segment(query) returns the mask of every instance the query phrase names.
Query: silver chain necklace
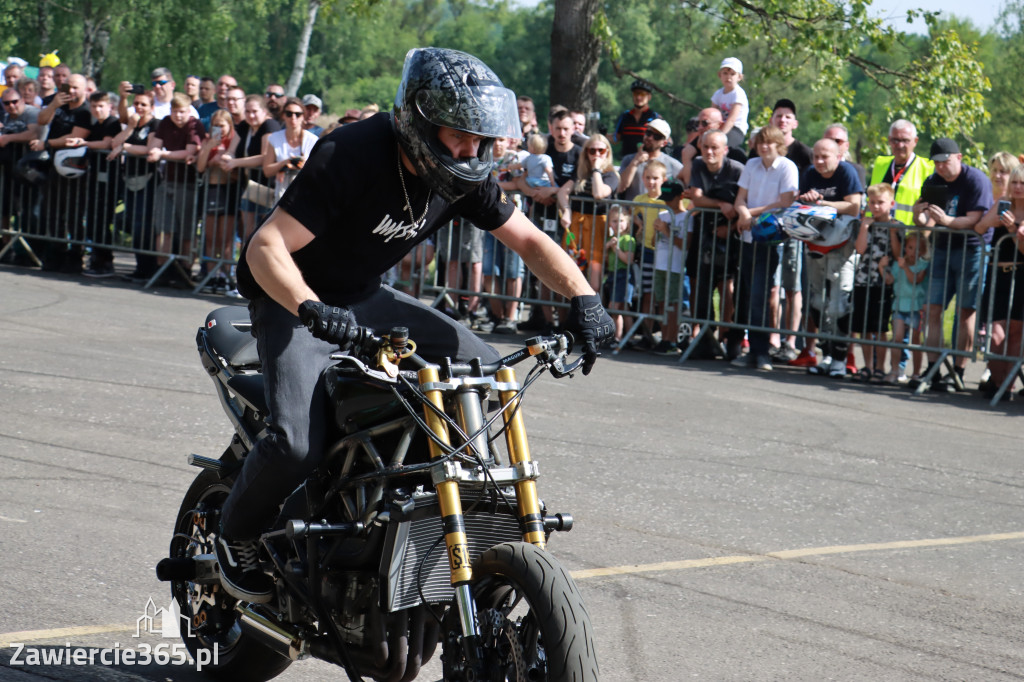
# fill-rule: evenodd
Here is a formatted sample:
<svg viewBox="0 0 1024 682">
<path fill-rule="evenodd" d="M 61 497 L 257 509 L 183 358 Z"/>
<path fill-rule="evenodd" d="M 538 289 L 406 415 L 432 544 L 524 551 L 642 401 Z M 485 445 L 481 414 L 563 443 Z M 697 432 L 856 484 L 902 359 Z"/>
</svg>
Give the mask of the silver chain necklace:
<svg viewBox="0 0 1024 682">
<path fill-rule="evenodd" d="M 406 204 L 403 208 L 407 211 L 412 223 L 412 227 L 418 229 L 419 225 L 424 221 L 427 214 L 432 196 L 432 190 L 428 189 L 428 194 L 423 212 L 417 222 L 412 211 L 411 201 L 404 180 L 404 174 L 401 159 L 401 153 L 399 149 L 398 156 L 398 169 L 401 186 Z"/>
</svg>

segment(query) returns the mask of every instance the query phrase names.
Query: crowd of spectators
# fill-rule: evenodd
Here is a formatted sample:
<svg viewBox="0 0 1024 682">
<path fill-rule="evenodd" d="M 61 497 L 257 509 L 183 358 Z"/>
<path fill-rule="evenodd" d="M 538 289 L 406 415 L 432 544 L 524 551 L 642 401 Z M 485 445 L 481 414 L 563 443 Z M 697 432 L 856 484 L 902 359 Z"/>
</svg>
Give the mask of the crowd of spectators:
<svg viewBox="0 0 1024 682">
<path fill-rule="evenodd" d="M 738 367 L 767 371 L 784 364 L 834 379 L 854 375 L 864 381 L 916 385 L 927 378 L 933 391 L 962 390 L 963 372 L 981 325 L 991 353 L 1012 358 L 1024 355 L 1024 290 L 1017 266 L 1024 248 L 1024 166 L 1005 151 L 992 157 L 986 173 L 965 164 L 956 141 L 941 137 L 921 156 L 914 122 L 894 120 L 887 137 L 891 151 L 864 167 L 850 159 L 848 130 L 838 121 L 809 145 L 797 139 L 797 105 L 785 95 L 776 99 L 768 125 L 751 128 L 741 60 L 729 56 L 717 71 L 721 86 L 679 136 L 651 106 L 653 87 L 641 78 L 631 84 L 632 103 L 608 133 L 587 129 L 587 113 L 553 105 L 543 127 L 530 97 L 517 100 L 523 136 L 494 144 L 494 175 L 541 229 L 566 248 L 616 315 L 616 345 L 676 357 L 691 344 L 690 357 L 725 360 Z M 317 94 L 288 98 L 279 83 L 247 95 L 232 76 L 185 78 L 181 93 L 169 69 L 153 69 L 149 85 L 122 82 L 113 94 L 64 66 L 41 67 L 34 79 L 12 64 L 4 72 L 0 137 L 1 227 L 36 220 L 43 268 L 98 277 L 114 276 L 113 248 L 128 245 L 137 259 L 131 281 L 192 286 L 233 294 L 232 266 L 237 250 L 279 199 L 321 135 L 379 113 L 376 105 L 328 118 Z M 544 287 L 528 278 L 518 257 L 468 223 L 458 223 L 424 243 L 392 274 L 395 285 L 413 288 L 417 267 L 433 263 L 441 284 L 466 293 L 447 310 L 482 332 L 514 333 L 521 328 L 553 328 L 559 323 L 555 306 L 534 305 L 525 321 L 522 297 L 553 300 Z M 827 245 L 771 231 L 772 218 L 795 204 L 829 212 L 829 224 L 847 235 Z M 994 361 L 981 389 L 992 397 L 1015 368 L 1012 363 Z M 951 372 L 937 368 L 943 347 L 957 349 Z M 7 236 L 4 259 L 27 261 Z M 953 338 L 944 339 L 944 320 L 954 316 Z"/>
<path fill-rule="evenodd" d="M 135 252 L 136 266 L 125 278 L 135 281 L 163 285 L 190 286 L 200 280 L 216 291 L 234 293 L 230 268 L 238 242 L 248 236 L 288 185 L 320 136 L 336 127 L 374 115 L 379 109 L 373 105 L 332 118 L 324 114 L 322 101 L 315 93 L 289 99 L 280 85 L 272 83 L 261 93 L 245 93 L 231 74 L 215 78 L 186 75 L 182 91 L 168 68 L 153 68 L 148 85 L 122 81 L 115 92 L 99 91 L 94 80 L 71 72 L 67 65 L 41 66 L 29 77 L 23 65 L 11 63 L 4 69 L 0 121 L 0 186 L 2 227 L 10 231 L 13 217 L 21 234 L 44 238 L 12 242 L 10 234 L 3 237 L 4 261 L 27 265 L 39 260 L 43 269 L 99 278 L 115 276 L 112 246 L 123 245 Z"/>
</svg>

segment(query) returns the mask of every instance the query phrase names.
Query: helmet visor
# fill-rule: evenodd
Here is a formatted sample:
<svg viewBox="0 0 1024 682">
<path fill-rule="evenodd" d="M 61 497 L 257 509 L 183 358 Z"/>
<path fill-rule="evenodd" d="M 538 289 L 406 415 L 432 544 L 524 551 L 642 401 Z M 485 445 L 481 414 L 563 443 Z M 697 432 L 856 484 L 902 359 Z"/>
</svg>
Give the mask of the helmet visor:
<svg viewBox="0 0 1024 682">
<path fill-rule="evenodd" d="M 515 94 L 509 89 L 494 85 L 463 86 L 457 89 L 420 89 L 416 95 L 416 105 L 421 115 L 430 123 L 490 138 L 507 137 L 522 137 Z"/>
</svg>

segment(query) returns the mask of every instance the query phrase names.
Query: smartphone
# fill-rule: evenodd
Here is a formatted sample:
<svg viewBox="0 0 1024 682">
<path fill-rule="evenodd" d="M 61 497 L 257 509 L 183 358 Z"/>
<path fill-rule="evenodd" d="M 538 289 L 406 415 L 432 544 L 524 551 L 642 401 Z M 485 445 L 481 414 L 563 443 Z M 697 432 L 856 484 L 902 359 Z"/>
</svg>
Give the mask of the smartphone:
<svg viewBox="0 0 1024 682">
<path fill-rule="evenodd" d="M 998 203 L 997 216 L 1001 216 L 1005 212 L 1009 211 L 1011 208 L 1011 202 L 1008 200 L 1000 200 Z"/>
<path fill-rule="evenodd" d="M 147 91 L 143 84 L 131 84 L 130 92 L 134 95 L 143 94 Z"/>
<path fill-rule="evenodd" d="M 59 91 L 63 93 L 69 93 L 71 88 L 70 83 L 65 82 L 59 87 Z"/>
<path fill-rule="evenodd" d="M 217 140 L 221 139 L 222 135 L 222 130 L 219 126 L 212 129 L 210 134 L 212 139 Z"/>
</svg>

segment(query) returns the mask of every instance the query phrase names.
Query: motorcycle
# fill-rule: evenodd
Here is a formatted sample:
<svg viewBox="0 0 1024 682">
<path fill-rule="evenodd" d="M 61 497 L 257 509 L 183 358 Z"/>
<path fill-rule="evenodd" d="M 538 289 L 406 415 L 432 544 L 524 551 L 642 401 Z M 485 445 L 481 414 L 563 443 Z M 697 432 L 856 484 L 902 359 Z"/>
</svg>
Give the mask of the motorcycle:
<svg viewBox="0 0 1024 682">
<path fill-rule="evenodd" d="M 216 663 L 203 669 L 221 680 L 269 680 L 296 660 L 311 656 L 342 666 L 351 680 L 413 681 L 439 648 L 445 681 L 597 681 L 599 676 L 591 621 L 576 584 L 546 548 L 551 533 L 572 529 L 571 514 L 549 514 L 537 491 L 538 468 L 528 446 L 522 408 L 523 393 L 546 371 L 556 377 L 571 376 L 583 359 L 569 362 L 572 336 L 536 337 L 496 363 L 426 363 L 405 329 L 396 327 L 380 337 L 363 328 L 353 350 L 332 356 L 335 363 L 323 376 L 332 404 L 336 438 L 316 470 L 282 505 L 277 523 L 260 537 L 260 567 L 274 579 L 274 596 L 266 605 L 239 602 L 222 589 L 214 550 L 220 510 L 250 449 L 265 429 L 266 408 L 259 361 L 246 308 L 230 307 L 212 311 L 196 336 L 199 355 L 235 432 L 219 460 L 190 454 L 188 463 L 202 469 L 185 495 L 177 515 L 169 553 L 157 566 L 157 577 L 167 582 L 188 626 L 181 635 L 193 658 L 200 649 Z M 523 383 L 518 383 L 513 366 L 532 357 L 536 361 Z M 484 408 L 497 402 L 493 416 Z"/>
</svg>

